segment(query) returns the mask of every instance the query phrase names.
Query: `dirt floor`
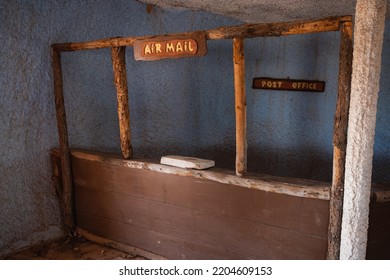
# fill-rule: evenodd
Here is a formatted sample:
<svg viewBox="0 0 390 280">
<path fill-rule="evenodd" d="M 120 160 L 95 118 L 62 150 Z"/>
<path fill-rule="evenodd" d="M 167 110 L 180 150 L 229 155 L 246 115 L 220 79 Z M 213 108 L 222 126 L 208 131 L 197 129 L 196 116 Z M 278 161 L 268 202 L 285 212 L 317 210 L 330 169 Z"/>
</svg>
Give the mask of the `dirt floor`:
<svg viewBox="0 0 390 280">
<path fill-rule="evenodd" d="M 73 237 L 69 238 L 64 238 L 47 243 L 43 243 L 8 256 L 4 259 L 13 260 L 144 260 L 145 258 L 103 246 L 89 241 L 81 237 Z"/>
</svg>

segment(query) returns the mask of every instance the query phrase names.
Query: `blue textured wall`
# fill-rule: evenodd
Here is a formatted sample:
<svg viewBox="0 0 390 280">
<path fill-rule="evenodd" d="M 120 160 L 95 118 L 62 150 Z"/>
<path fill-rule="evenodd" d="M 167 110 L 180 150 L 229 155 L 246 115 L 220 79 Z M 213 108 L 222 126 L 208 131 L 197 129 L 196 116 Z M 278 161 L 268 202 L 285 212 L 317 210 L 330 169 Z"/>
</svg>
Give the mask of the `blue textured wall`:
<svg viewBox="0 0 390 280">
<path fill-rule="evenodd" d="M 373 172 L 373 180 L 377 182 L 390 182 L 390 21 L 388 18 L 385 27 L 385 33 L 383 45 L 382 62 L 380 89 L 378 101 L 377 121 L 375 133 L 374 153 Z"/>
<path fill-rule="evenodd" d="M 13 1 L 0 0 L 0 39 L 2 43 L 0 73 L 0 254 L 61 234 L 58 204 L 50 182 L 49 149 L 58 145 L 55 117 L 49 45 L 54 42 L 83 41 L 116 36 L 150 35 L 208 29 L 225 25 L 235 25 L 239 22 L 201 12 L 181 11 L 166 11 L 156 8 L 147 14 L 145 5 L 131 0 Z M 248 157 L 250 170 L 280 175 L 326 180 L 331 179 L 333 116 L 336 102 L 339 40 L 338 32 L 321 34 L 246 40 L 247 103 L 248 109 Z M 136 157 L 159 157 L 165 154 L 181 154 L 215 159 L 218 166 L 233 168 L 235 153 L 235 130 L 232 49 L 230 40 L 208 41 L 208 53 L 206 57 L 152 62 L 135 62 L 132 57 L 132 48 L 127 48 L 127 64 L 133 143 Z M 116 97 L 112 74 L 110 50 L 63 53 L 64 87 L 71 146 L 119 152 L 119 133 L 116 109 Z M 386 32 L 374 159 L 374 181 L 390 181 L 390 79 L 387 74 L 390 69 L 389 28 Z M 251 90 L 252 78 L 257 76 L 326 80 L 325 93 L 312 93 Z"/>
</svg>

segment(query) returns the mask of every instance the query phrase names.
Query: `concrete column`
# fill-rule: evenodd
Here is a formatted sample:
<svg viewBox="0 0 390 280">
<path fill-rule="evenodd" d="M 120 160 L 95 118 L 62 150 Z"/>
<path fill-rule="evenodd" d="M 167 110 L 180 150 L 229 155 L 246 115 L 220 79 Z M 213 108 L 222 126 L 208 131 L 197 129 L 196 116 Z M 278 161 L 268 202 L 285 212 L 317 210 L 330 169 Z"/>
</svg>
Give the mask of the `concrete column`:
<svg viewBox="0 0 390 280">
<path fill-rule="evenodd" d="M 351 93 L 346 156 L 345 187 L 341 238 L 340 259 L 365 259 L 366 252 L 368 221 L 372 168 L 373 148 L 380 74 L 384 27 L 386 7 L 386 0 L 357 0 L 355 17 L 354 44 Z"/>
</svg>

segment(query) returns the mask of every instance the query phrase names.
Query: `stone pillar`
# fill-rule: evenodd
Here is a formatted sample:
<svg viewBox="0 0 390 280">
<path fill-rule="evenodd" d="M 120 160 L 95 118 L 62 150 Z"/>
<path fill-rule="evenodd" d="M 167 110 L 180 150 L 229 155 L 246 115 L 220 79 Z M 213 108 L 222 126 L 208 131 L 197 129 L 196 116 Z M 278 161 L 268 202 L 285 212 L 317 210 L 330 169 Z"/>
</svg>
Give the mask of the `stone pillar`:
<svg viewBox="0 0 390 280">
<path fill-rule="evenodd" d="M 345 187 L 341 238 L 340 259 L 365 259 L 366 252 L 369 206 L 372 171 L 373 148 L 380 74 L 381 66 L 381 59 L 386 7 L 386 0 L 357 0 L 355 19 L 351 93 L 346 156 Z"/>
</svg>

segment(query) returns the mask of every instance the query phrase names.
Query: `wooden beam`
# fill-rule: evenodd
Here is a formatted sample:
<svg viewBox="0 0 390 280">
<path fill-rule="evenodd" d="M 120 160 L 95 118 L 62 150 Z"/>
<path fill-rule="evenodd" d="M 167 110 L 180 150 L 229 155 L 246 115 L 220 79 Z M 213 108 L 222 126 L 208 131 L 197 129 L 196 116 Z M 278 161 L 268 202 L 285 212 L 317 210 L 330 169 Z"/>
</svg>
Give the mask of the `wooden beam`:
<svg viewBox="0 0 390 280">
<path fill-rule="evenodd" d="M 125 252 L 134 255 L 138 255 L 151 260 L 166 260 L 166 258 L 148 251 L 126 244 L 108 239 L 94 234 L 86 230 L 79 228 L 77 228 L 77 234 L 80 235 L 86 239 L 93 242 L 107 247 Z"/>
<path fill-rule="evenodd" d="M 305 179 L 295 178 L 281 177 L 259 174 L 246 174 L 245 178 L 236 176 L 234 172 L 222 169 L 215 168 L 211 168 L 207 170 L 195 170 L 159 164 L 150 160 L 124 160 L 117 155 L 104 153 L 72 149 L 71 153 L 73 158 L 83 159 L 87 161 L 92 161 L 103 162 L 112 165 L 130 168 L 146 170 L 172 175 L 193 177 L 201 180 L 204 179 L 219 182 L 225 184 L 229 184 L 246 188 L 254 189 L 272 193 L 283 194 L 300 197 L 324 200 L 329 200 L 329 195 L 330 183 Z"/>
<path fill-rule="evenodd" d="M 234 75 L 235 99 L 236 127 L 236 175 L 242 176 L 246 173 L 247 169 L 247 137 L 246 132 L 247 128 L 246 121 L 246 104 L 245 81 L 245 65 L 244 44 L 242 38 L 233 38 L 233 53 Z"/>
<path fill-rule="evenodd" d="M 328 242 L 328 247 L 327 258 L 332 260 L 339 259 L 340 252 L 341 225 L 343 209 L 344 187 L 345 165 L 345 160 L 347 145 L 347 131 L 348 123 L 349 103 L 351 91 L 352 59 L 353 48 L 352 45 L 352 22 L 345 22 L 341 24 L 340 33 L 339 70 L 337 102 L 334 125 L 333 144 L 333 170 L 332 187 L 330 192 L 329 215 Z"/>
<path fill-rule="evenodd" d="M 61 59 L 60 52 L 52 49 L 52 63 L 54 83 L 55 105 L 59 139 L 59 143 L 61 158 L 62 184 L 61 196 L 59 198 L 63 217 L 63 221 L 66 231 L 71 235 L 73 234 L 75 227 L 73 208 L 73 192 L 72 179 L 71 166 L 66 118 L 65 109 L 63 90 Z"/>
<path fill-rule="evenodd" d="M 155 37 L 156 36 L 142 36 L 138 37 L 130 37 L 124 38 L 120 37 L 108 38 L 103 39 L 84 42 L 73 42 L 53 44 L 52 47 L 54 49 L 61 52 L 66 51 L 93 50 L 92 49 L 110 48 L 117 47 L 132 46 L 136 40 L 147 39 Z"/>
<path fill-rule="evenodd" d="M 346 16 L 344 17 L 334 17 L 320 20 L 283 23 L 254 24 L 247 24 L 239 26 L 223 27 L 207 31 L 206 32 L 206 38 L 210 40 L 228 39 L 235 38 L 249 38 L 271 36 L 280 36 L 313 33 L 334 31 L 338 31 L 340 26 L 340 22 L 351 21 L 351 16 Z"/>
<path fill-rule="evenodd" d="M 371 202 L 374 201 L 379 203 L 383 203 L 390 202 L 390 183 L 388 184 L 373 184 L 371 188 Z"/>
<path fill-rule="evenodd" d="M 335 17 L 319 20 L 284 23 L 252 24 L 248 24 L 237 26 L 222 27 L 205 31 L 206 39 L 210 40 L 214 40 L 238 38 L 248 38 L 270 36 L 279 36 L 312 33 L 321 32 L 338 31 L 341 22 L 349 21 L 353 20 L 351 16 L 344 16 L 342 17 Z M 85 42 L 80 42 L 76 43 L 72 42 L 67 43 L 53 44 L 52 48 L 58 51 L 72 51 L 96 49 L 128 46 L 132 46 L 136 40 L 152 39 L 156 36 L 143 36 L 141 37 L 109 38 Z M 178 33 L 177 35 L 188 35 L 193 33 Z"/>
<path fill-rule="evenodd" d="M 194 170 L 163 165 L 151 160 L 144 161 L 140 160 L 126 160 L 122 159 L 116 154 L 110 154 L 93 151 L 88 151 L 76 149 L 71 149 L 70 153 L 74 158 L 90 161 L 95 161 L 117 166 L 138 169 L 148 170 L 161 173 L 182 176 L 187 176 L 219 182 L 225 184 L 230 184 L 241 187 L 250 188 L 272 193 L 276 193 L 308 198 L 326 200 L 330 200 L 330 190 L 331 184 L 327 182 L 323 182 L 304 179 L 281 177 L 258 174 L 247 174 L 246 178 L 241 178 L 233 175 L 233 172 L 216 168 L 212 168 L 208 170 Z M 372 201 L 383 203 L 390 201 L 390 184 L 380 185 L 376 184 L 372 186 Z M 56 163 L 60 161 L 60 150 L 55 148 L 50 151 L 52 166 L 53 177 L 59 180 L 57 184 L 56 190 L 62 189 L 62 174 L 60 174 L 60 164 Z"/>
<path fill-rule="evenodd" d="M 327 259 L 339 259 L 343 201 L 344 188 L 345 166 L 346 156 L 347 134 L 348 118 L 351 87 L 352 61 L 353 48 L 352 43 L 352 22 L 345 22 L 341 24 L 340 33 L 339 69 L 338 84 L 338 95 L 335 116 L 333 146 L 334 144 L 333 165 L 333 172 L 332 185 L 330 195 L 330 205 L 328 235 L 328 246 Z"/>
<path fill-rule="evenodd" d="M 130 120 L 128 98 L 128 92 L 126 70 L 125 57 L 125 53 L 126 47 L 113 47 L 112 50 L 112 60 L 114 75 L 114 82 L 116 86 L 117 93 L 118 111 L 120 134 L 121 149 L 123 157 L 127 160 L 133 156 L 133 151 L 131 143 L 131 137 Z"/>
</svg>

